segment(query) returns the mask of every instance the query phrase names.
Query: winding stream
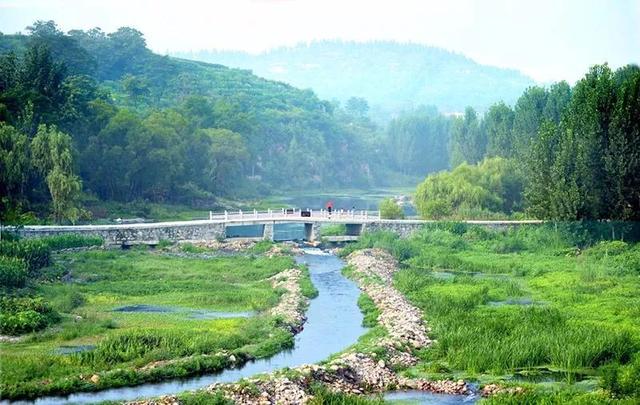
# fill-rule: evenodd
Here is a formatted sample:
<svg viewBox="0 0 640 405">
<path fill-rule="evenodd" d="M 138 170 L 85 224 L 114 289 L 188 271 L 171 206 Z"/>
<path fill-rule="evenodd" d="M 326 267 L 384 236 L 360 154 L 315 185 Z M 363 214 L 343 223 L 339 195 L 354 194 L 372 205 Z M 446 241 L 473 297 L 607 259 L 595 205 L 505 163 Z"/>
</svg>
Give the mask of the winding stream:
<svg viewBox="0 0 640 405">
<path fill-rule="evenodd" d="M 360 293 L 355 283 L 342 276 L 341 272 L 344 262 L 335 256 L 325 253 L 318 249 L 307 249 L 305 255 L 297 256 L 296 261 L 309 267 L 311 279 L 319 294 L 310 303 L 307 313 L 307 321 L 302 332 L 295 337 L 295 345 L 293 349 L 281 352 L 268 359 L 261 359 L 247 363 L 243 366 L 235 369 L 228 369 L 221 372 L 185 379 L 145 384 L 133 387 L 124 387 L 86 393 L 77 393 L 66 396 L 43 397 L 33 401 L 16 401 L 9 404 L 45 404 L 92 403 L 104 401 L 125 401 L 139 398 L 175 394 L 185 391 L 203 388 L 215 382 L 234 382 L 242 378 L 289 367 L 293 367 L 308 363 L 316 363 L 356 342 L 365 330 L 362 326 L 363 317 L 357 305 L 357 300 Z"/>
</svg>

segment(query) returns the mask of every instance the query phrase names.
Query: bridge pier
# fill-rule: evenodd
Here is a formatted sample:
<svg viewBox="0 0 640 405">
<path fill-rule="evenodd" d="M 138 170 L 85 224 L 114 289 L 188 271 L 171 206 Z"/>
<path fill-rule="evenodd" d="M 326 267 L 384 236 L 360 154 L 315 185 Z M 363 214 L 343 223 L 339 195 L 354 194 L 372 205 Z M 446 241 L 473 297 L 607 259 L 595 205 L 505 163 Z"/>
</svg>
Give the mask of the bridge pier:
<svg viewBox="0 0 640 405">
<path fill-rule="evenodd" d="M 306 223 L 304 224 L 305 228 L 305 238 L 306 240 L 312 242 L 319 238 L 320 232 L 320 223 L 316 222 L 312 222 L 314 223 Z"/>
<path fill-rule="evenodd" d="M 266 223 L 264 224 L 263 233 L 263 239 L 271 241 L 275 240 L 274 239 L 274 224 L 275 223 L 271 222 L 270 223 Z"/>
</svg>

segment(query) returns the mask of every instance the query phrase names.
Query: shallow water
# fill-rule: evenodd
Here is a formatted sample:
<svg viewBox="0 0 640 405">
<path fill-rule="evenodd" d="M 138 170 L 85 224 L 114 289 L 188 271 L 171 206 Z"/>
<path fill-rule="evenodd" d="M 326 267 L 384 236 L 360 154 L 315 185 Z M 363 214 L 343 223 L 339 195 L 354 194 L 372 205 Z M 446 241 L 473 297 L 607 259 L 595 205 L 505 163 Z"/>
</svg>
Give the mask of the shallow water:
<svg viewBox="0 0 640 405">
<path fill-rule="evenodd" d="M 201 310 L 196 310 L 184 308 L 160 306 L 143 304 L 137 304 L 135 305 L 131 305 L 119 307 L 111 310 L 115 312 L 138 313 L 161 313 L 184 314 L 187 318 L 196 319 L 246 318 L 256 315 L 256 312 L 250 311 L 231 312 L 225 311 Z"/>
<path fill-rule="evenodd" d="M 520 298 L 512 298 L 502 301 L 490 301 L 486 304 L 494 307 L 498 307 L 507 305 L 511 305 L 530 306 L 538 304 L 531 298 L 525 297 Z"/>
<path fill-rule="evenodd" d="M 316 249 L 307 249 L 305 255 L 296 257 L 296 262 L 308 265 L 312 282 L 320 294 L 311 301 L 307 313 L 307 321 L 304 326 L 304 330 L 295 337 L 295 345 L 293 349 L 281 352 L 268 359 L 262 359 L 247 363 L 240 368 L 225 370 L 219 373 L 178 380 L 146 384 L 138 386 L 109 389 L 91 393 L 78 393 L 67 396 L 45 397 L 32 401 L 22 401 L 14 403 L 57 404 L 80 403 L 91 403 L 110 400 L 115 401 L 132 400 L 136 398 L 175 394 L 188 390 L 203 388 L 215 382 L 233 382 L 243 378 L 288 367 L 293 367 L 303 364 L 318 362 L 356 342 L 359 336 L 365 332 L 362 323 L 363 317 L 357 305 L 357 300 L 360 293 L 356 285 L 342 275 L 340 271 L 345 263 L 335 256 L 324 253 Z"/>
<path fill-rule="evenodd" d="M 472 404 L 476 403 L 478 399 L 477 395 L 473 394 L 466 396 L 459 395 L 437 394 L 423 391 L 413 390 L 405 390 L 401 391 L 394 391 L 383 394 L 385 402 L 400 404 L 442 405 L 467 404 Z"/>
<path fill-rule="evenodd" d="M 65 355 L 79 353 L 94 350 L 96 346 L 94 345 L 77 345 L 75 346 L 60 346 L 52 351 L 56 354 Z"/>
</svg>

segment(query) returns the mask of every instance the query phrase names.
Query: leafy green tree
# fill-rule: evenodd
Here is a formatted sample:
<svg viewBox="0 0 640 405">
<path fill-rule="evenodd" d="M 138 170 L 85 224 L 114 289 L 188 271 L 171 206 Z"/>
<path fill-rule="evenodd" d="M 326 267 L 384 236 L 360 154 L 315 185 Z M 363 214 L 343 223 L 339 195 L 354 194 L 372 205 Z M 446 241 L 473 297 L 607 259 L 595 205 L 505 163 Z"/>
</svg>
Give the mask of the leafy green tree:
<svg viewBox="0 0 640 405">
<path fill-rule="evenodd" d="M 382 201 L 379 206 L 380 214 L 381 218 L 386 219 L 402 219 L 405 217 L 404 212 L 402 208 L 395 200 L 391 198 L 387 198 Z"/>
<path fill-rule="evenodd" d="M 357 117 L 362 117 L 366 116 L 369 110 L 369 106 L 367 101 L 363 98 L 359 97 L 352 97 L 347 100 L 345 106 L 345 110 L 350 114 Z"/>
<path fill-rule="evenodd" d="M 45 177 L 48 188 L 51 195 L 54 221 L 58 222 L 67 219 L 74 223 L 80 217 L 81 211 L 78 205 L 78 200 L 81 190 L 81 179 L 73 173 L 72 141 L 70 136 L 59 131 L 54 127 L 49 127 L 41 125 L 31 144 L 34 165 Z"/>
<path fill-rule="evenodd" d="M 209 176 L 209 180 L 213 191 L 229 192 L 236 184 L 242 182 L 243 170 L 249 156 L 248 152 L 242 137 L 238 134 L 226 129 L 202 129 L 210 139 L 211 143 L 210 150 L 210 161 L 207 168 Z"/>
<path fill-rule="evenodd" d="M 617 88 L 616 104 L 613 110 L 608 135 L 607 149 L 604 158 L 606 180 L 609 190 L 607 204 L 610 213 L 608 217 L 618 219 L 640 219 L 640 69 L 636 66 L 627 66 L 617 71 L 614 76 Z"/>
<path fill-rule="evenodd" d="M 512 144 L 516 151 L 517 156 L 522 157 L 527 156 L 531 143 L 536 139 L 539 128 L 544 118 L 544 110 L 547 104 L 548 93 L 543 87 L 533 86 L 526 90 L 518 100 L 514 108 L 513 139 Z"/>
<path fill-rule="evenodd" d="M 514 146 L 513 131 L 514 112 L 511 108 L 502 102 L 501 102 L 490 107 L 484 118 L 483 125 L 487 135 L 487 156 L 500 156 L 509 158 L 514 156 L 516 151 Z"/>
<path fill-rule="evenodd" d="M 456 166 L 464 162 L 474 164 L 482 160 L 485 155 L 487 146 L 487 139 L 486 134 L 481 127 L 476 111 L 472 107 L 467 107 L 463 118 L 459 118 L 454 121 L 452 135 L 452 154 L 451 161 L 452 165 Z"/>
<path fill-rule="evenodd" d="M 615 90 L 610 69 L 606 64 L 592 67 L 585 77 L 578 82 L 574 88 L 571 102 L 567 109 L 564 137 L 569 141 L 561 144 L 561 153 L 572 155 L 564 166 L 566 169 L 575 163 L 575 169 L 568 177 L 573 178 L 577 186 L 579 203 L 577 213 L 577 218 L 603 218 L 607 216 L 606 197 L 606 176 L 604 158 L 608 140 L 609 126 L 615 102 Z"/>
<path fill-rule="evenodd" d="M 525 181 L 515 162 L 499 157 L 485 159 L 477 165 L 462 164 L 450 172 L 442 172 L 430 175 L 418 186 L 415 199 L 418 211 L 423 218 L 433 218 L 438 219 L 444 217 L 468 218 L 472 216 L 493 216 L 497 214 L 507 215 L 522 210 L 522 192 Z"/>
<path fill-rule="evenodd" d="M 414 112 L 401 115 L 389 123 L 386 134 L 388 145 L 386 153 L 390 158 L 390 165 L 395 169 L 405 174 L 420 175 L 445 169 L 449 166 L 448 152 L 450 121 L 437 112 L 435 107 L 430 108 L 424 107 Z"/>
<path fill-rule="evenodd" d="M 25 190 L 31 166 L 29 151 L 29 142 L 27 136 L 6 123 L 0 122 L 0 211 L 3 215 L 14 209 L 19 205 L 20 201 L 25 195 Z"/>
<path fill-rule="evenodd" d="M 128 95 L 135 102 L 139 101 L 146 96 L 150 94 L 149 86 L 146 80 L 142 77 L 136 76 L 129 74 L 125 74 L 122 78 L 122 85 L 124 90 Z"/>
</svg>

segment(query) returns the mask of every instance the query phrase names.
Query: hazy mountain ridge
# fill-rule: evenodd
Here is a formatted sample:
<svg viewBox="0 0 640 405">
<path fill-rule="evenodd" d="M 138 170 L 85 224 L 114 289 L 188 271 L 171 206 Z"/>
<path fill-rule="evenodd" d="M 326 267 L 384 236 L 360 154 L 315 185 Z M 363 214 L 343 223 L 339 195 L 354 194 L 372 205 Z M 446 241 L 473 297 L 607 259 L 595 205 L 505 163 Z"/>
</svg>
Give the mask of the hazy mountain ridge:
<svg viewBox="0 0 640 405">
<path fill-rule="evenodd" d="M 388 112 L 396 112 L 403 109 L 413 108 L 421 104 L 437 106 L 442 112 L 459 112 L 469 105 L 483 112 L 492 104 L 501 100 L 512 105 L 525 89 L 536 82 L 518 71 L 479 64 L 463 55 L 438 48 L 415 44 L 404 44 L 392 42 L 370 42 L 364 43 L 333 41 L 325 41 L 279 48 L 255 55 L 234 51 L 203 51 L 175 53 L 176 56 L 247 69 L 262 77 L 287 82 L 297 87 L 313 89 L 321 98 L 336 99 L 342 102 L 353 96 L 364 97 L 373 106 L 378 106 Z"/>
</svg>

